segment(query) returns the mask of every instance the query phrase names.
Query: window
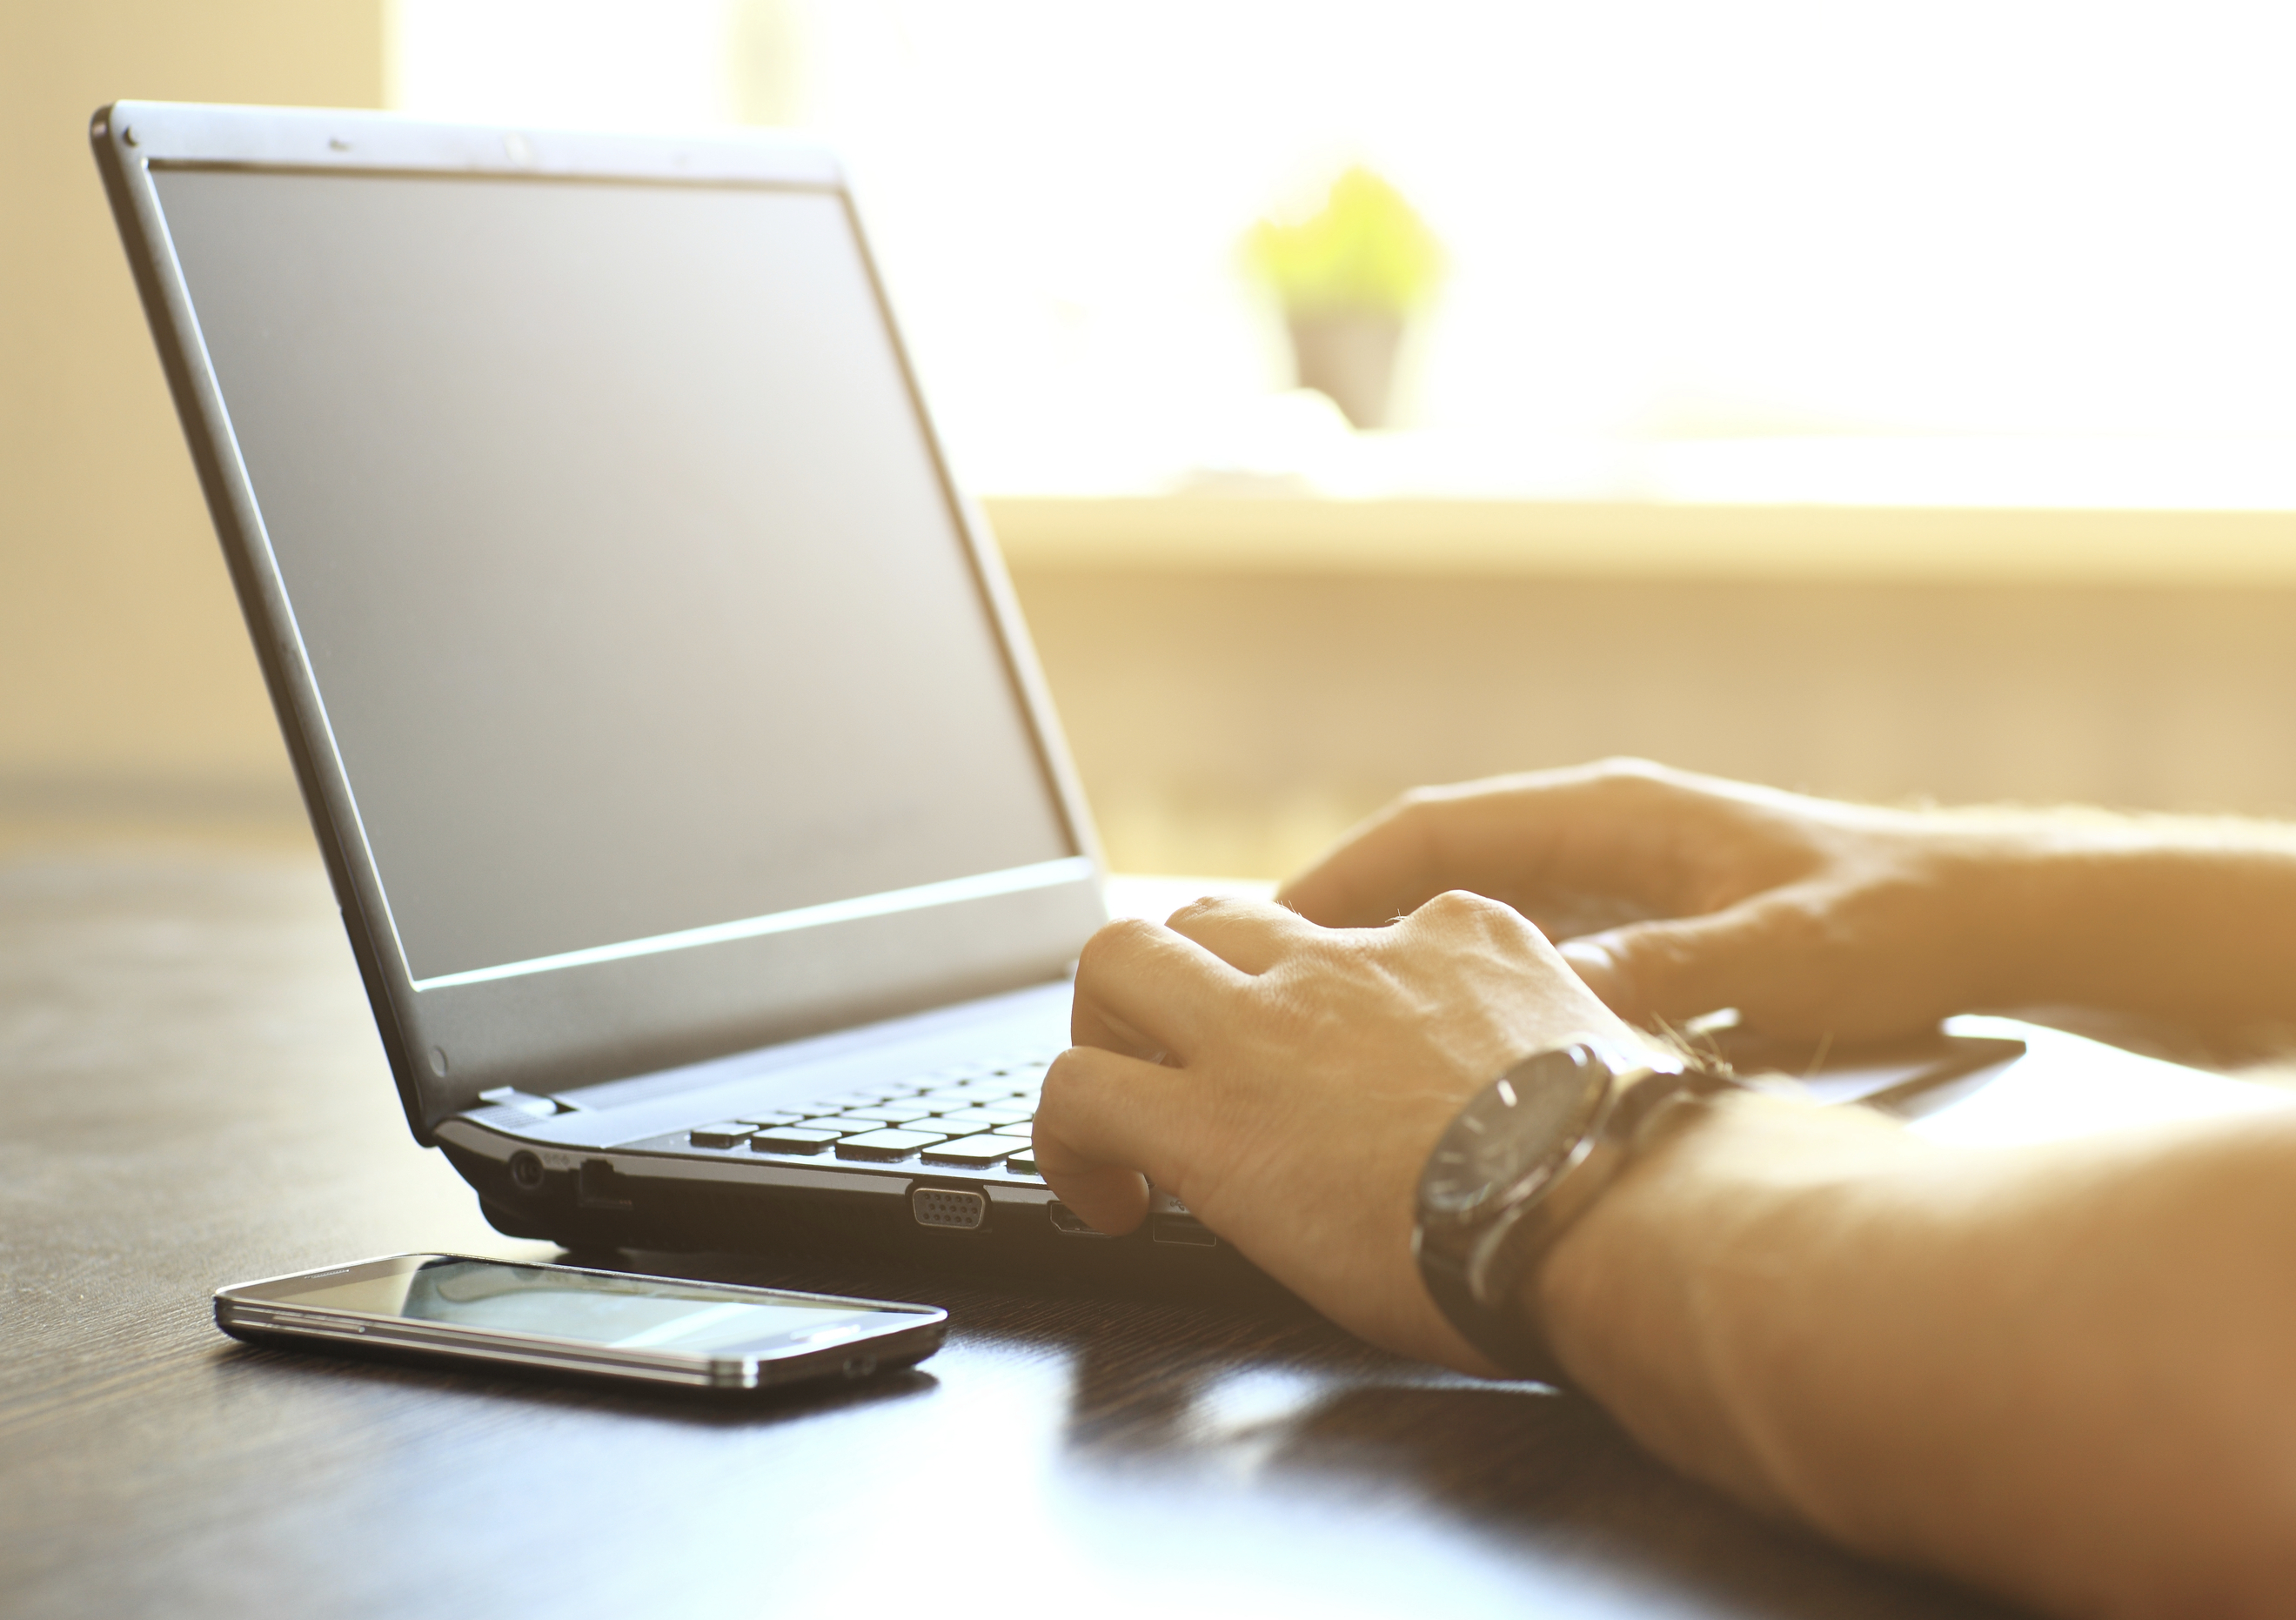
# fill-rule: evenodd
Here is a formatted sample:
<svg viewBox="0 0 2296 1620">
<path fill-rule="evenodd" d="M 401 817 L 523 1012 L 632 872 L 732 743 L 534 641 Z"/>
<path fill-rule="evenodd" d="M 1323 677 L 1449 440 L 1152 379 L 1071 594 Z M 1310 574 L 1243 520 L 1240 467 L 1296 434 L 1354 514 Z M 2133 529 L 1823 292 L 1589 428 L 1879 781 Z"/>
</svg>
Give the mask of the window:
<svg viewBox="0 0 2296 1620">
<path fill-rule="evenodd" d="M 1316 488 L 1333 493 L 2296 508 L 2296 101 L 2285 88 L 2296 12 L 2250 4 L 1784 0 L 1350 4 L 1339 0 L 1165 0 L 1154 6 L 1026 0 L 397 0 L 394 102 L 420 114 L 630 127 L 783 122 L 819 129 L 846 150 L 929 389 L 967 481 L 989 493 L 1141 493 L 1191 488 Z M 1392 179 L 1437 230 L 1450 266 L 1439 299 L 1405 341 L 1397 431 L 1353 435 L 1317 403 L 1292 394 L 1284 330 L 1236 250 L 1251 220 L 1356 160 Z"/>
</svg>

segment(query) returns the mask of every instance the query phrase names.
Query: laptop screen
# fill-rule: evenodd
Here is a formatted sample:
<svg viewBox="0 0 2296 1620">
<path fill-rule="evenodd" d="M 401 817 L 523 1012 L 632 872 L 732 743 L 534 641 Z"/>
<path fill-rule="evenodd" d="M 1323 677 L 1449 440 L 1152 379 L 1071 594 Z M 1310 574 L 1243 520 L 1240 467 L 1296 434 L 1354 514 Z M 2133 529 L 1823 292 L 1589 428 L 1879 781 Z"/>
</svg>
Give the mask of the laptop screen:
<svg viewBox="0 0 2296 1620">
<path fill-rule="evenodd" d="M 1062 882 L 1088 872 L 1049 780 L 841 197 L 816 189 L 154 167 L 164 216 L 415 987 L 478 981 Z"/>
</svg>

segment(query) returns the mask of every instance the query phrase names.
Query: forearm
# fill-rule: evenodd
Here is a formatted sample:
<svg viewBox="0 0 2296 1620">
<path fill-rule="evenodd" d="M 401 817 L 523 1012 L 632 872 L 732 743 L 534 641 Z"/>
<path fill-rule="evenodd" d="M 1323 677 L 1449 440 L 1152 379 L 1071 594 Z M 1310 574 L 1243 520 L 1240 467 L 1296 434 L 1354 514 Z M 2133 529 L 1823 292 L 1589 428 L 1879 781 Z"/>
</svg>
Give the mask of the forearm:
<svg viewBox="0 0 2296 1620">
<path fill-rule="evenodd" d="M 1746 1096 L 1693 1113 L 1571 1231 L 1540 1276 L 1541 1304 L 1563 1363 L 1648 1446 L 1680 1467 L 1868 1552 L 1934 1567 L 2065 1613 L 2281 1613 L 2296 1604 L 2296 1322 L 2285 1280 L 2296 1272 L 2296 1120 L 2200 1130 L 2171 1145 L 2100 1141 L 2039 1150 L 1971 1154 L 1929 1146 L 1878 1120 Z"/>
<path fill-rule="evenodd" d="M 1900 875 L 1939 925 L 1931 934 L 1937 977 L 1970 1009 L 2072 1004 L 2107 1007 L 2213 1030 L 2296 1027 L 2296 830 L 2270 824 L 2166 817 L 2132 818 L 2083 812 L 2031 814 L 1948 813 L 1927 824 L 1918 857 Z"/>
<path fill-rule="evenodd" d="M 2296 1026 L 2296 843 L 2282 830 L 2161 819 L 2120 823 L 2070 820 L 2038 838 L 2027 870 L 2004 896 L 2030 907 L 2024 925 L 2010 920 L 2004 933 L 2022 948 L 2003 986 L 2020 1004 L 2083 1003 L 2139 1012 L 2205 1028 L 2235 1029 L 2256 1025 Z"/>
</svg>

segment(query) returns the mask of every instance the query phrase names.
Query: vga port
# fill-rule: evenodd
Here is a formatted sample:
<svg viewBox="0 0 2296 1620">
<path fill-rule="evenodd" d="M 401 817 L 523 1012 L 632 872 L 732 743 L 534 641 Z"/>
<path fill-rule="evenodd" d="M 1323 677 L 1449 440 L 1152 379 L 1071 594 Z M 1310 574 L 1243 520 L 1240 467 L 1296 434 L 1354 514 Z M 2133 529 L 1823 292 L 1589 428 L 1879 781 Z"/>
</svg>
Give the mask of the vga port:
<svg viewBox="0 0 2296 1620">
<path fill-rule="evenodd" d="M 967 1230 L 980 1228 L 986 1219 L 987 1199 L 981 1192 L 935 1187 L 914 1188 L 910 1194 L 914 1219 L 922 1226 Z"/>
</svg>

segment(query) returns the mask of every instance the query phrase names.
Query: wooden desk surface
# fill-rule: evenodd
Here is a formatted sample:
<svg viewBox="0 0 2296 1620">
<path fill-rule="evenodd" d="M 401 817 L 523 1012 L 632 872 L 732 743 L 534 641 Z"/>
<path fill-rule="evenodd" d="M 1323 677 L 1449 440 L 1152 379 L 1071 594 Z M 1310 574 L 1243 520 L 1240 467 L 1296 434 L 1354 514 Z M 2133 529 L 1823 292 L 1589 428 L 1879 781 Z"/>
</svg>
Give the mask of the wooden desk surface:
<svg viewBox="0 0 2296 1620">
<path fill-rule="evenodd" d="M 655 1268 L 936 1301 L 954 1313 L 948 1346 L 917 1373 L 878 1386 L 740 1407 L 249 1349 L 212 1328 L 208 1296 L 217 1284 L 400 1249 L 548 1256 L 488 1230 L 459 1179 L 408 1139 L 324 880 L 314 863 L 190 852 L 16 859 L 0 869 L 0 1611 L 11 1616 L 525 1615 L 831 1613 L 832 1604 L 966 1613 L 989 1606 L 1108 1616 L 1499 1614 L 1582 1616 L 1961 1617 L 2005 1612 L 1963 1593 L 1874 1567 L 1753 1518 L 1649 1461 L 1592 1407 L 1528 1387 L 1483 1386 L 1374 1352 L 1310 1315 L 985 1288 L 895 1270 L 652 1256 Z"/>
</svg>

